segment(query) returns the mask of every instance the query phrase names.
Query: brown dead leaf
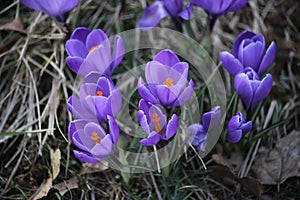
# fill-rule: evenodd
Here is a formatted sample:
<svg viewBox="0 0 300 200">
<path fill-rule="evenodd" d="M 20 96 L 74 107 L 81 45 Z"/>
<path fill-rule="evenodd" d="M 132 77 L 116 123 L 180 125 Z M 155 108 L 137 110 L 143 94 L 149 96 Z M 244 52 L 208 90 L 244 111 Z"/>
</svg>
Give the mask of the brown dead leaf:
<svg viewBox="0 0 300 200">
<path fill-rule="evenodd" d="M 52 187 L 56 189 L 59 191 L 59 192 L 61 196 L 62 196 L 69 191 L 69 190 L 78 188 L 78 178 L 76 177 L 74 177 L 68 180 L 57 184 Z"/>
<path fill-rule="evenodd" d="M 47 196 L 47 195 L 49 191 L 52 187 L 53 181 L 58 175 L 60 170 L 60 167 L 61 153 L 59 149 L 56 149 L 54 152 L 49 146 L 51 162 L 52 170 L 52 174 L 50 169 L 49 171 L 48 169 L 49 178 L 43 183 L 35 194 L 31 199 L 35 200 L 40 199 L 43 197 Z"/>
<path fill-rule="evenodd" d="M 26 34 L 28 33 L 24 28 L 22 21 L 18 18 L 17 18 L 12 21 L 1 26 L 0 25 L 0 30 L 11 30 L 20 32 Z"/>
<path fill-rule="evenodd" d="M 212 170 L 211 176 L 216 180 L 217 180 L 223 183 L 223 184 L 231 186 L 237 184 L 241 184 L 244 189 L 258 196 L 259 196 L 264 192 L 264 188 L 262 184 L 256 179 L 252 177 L 250 177 L 238 178 L 236 174 L 227 166 L 216 165 L 216 166 L 209 167 L 208 169 Z"/>
<path fill-rule="evenodd" d="M 296 176 L 300 176 L 300 132 L 294 131 L 289 134 L 278 141 L 274 149 L 267 154 L 259 156 L 256 160 L 253 166 L 253 169 L 257 176 L 260 181 L 264 184 L 271 184 L 271 185 L 283 183 L 287 178 Z"/>
</svg>

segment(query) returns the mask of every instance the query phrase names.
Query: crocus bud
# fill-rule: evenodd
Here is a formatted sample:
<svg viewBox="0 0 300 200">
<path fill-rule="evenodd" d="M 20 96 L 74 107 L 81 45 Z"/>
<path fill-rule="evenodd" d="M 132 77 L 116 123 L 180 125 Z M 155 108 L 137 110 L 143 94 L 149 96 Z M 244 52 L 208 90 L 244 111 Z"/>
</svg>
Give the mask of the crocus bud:
<svg viewBox="0 0 300 200">
<path fill-rule="evenodd" d="M 252 121 L 250 121 L 246 122 L 245 118 L 241 112 L 237 112 L 237 114 L 232 117 L 229 122 L 228 125 L 227 141 L 234 143 L 236 143 L 246 134 L 252 129 Z"/>
</svg>

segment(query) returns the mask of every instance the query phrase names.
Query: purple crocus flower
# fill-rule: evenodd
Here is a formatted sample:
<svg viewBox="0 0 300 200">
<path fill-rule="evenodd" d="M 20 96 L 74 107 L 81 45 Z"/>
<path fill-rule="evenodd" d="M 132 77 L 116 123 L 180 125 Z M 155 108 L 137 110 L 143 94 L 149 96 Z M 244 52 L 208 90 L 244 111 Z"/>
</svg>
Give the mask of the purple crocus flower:
<svg viewBox="0 0 300 200">
<path fill-rule="evenodd" d="M 67 13 L 75 8 L 79 2 L 79 0 L 32 0 L 20 0 L 20 2 L 30 8 L 47 14 L 52 18 L 60 22 L 65 22 Z"/>
<path fill-rule="evenodd" d="M 141 99 L 139 103 L 139 105 L 138 118 L 141 126 L 148 136 L 146 139 L 141 139 L 140 143 L 145 146 L 151 146 L 156 144 L 161 140 L 169 140 L 176 132 L 178 128 L 178 118 L 176 114 L 173 114 L 170 120 L 168 121 L 166 116 L 159 107 L 148 102 L 143 99 Z"/>
<path fill-rule="evenodd" d="M 235 76 L 234 81 L 234 87 L 238 95 L 241 99 L 246 110 L 249 111 L 253 111 L 258 104 L 267 97 L 271 90 L 272 86 L 272 78 L 271 74 L 267 74 L 266 77 L 261 80 L 260 79 L 258 75 L 252 68 L 248 67 L 246 68 L 245 68 L 243 73 L 240 73 Z"/>
<path fill-rule="evenodd" d="M 190 125 L 187 129 L 187 134 L 192 135 L 194 135 L 194 140 L 193 138 L 192 144 L 196 149 L 200 151 L 204 151 L 205 149 L 205 142 L 207 138 L 207 133 L 211 130 L 213 129 L 220 123 L 221 119 L 221 114 L 220 107 L 218 106 L 211 108 L 211 111 L 207 112 L 202 115 L 202 124 L 194 124 Z"/>
<path fill-rule="evenodd" d="M 232 54 L 225 52 L 220 52 L 220 58 L 224 67 L 228 72 L 234 76 L 240 72 L 242 72 L 245 67 L 250 67 L 260 76 L 266 72 L 271 65 L 274 60 L 276 52 L 276 45 L 274 40 L 270 45 L 266 51 L 266 46 L 264 36 L 260 34 L 256 34 L 249 30 L 246 30 L 240 34 L 234 43 L 232 47 Z"/>
<path fill-rule="evenodd" d="M 238 142 L 240 139 L 252 129 L 252 121 L 250 121 L 246 122 L 245 118 L 241 112 L 237 112 L 237 114 L 232 117 L 229 122 L 228 125 L 227 141 L 234 143 Z"/>
<path fill-rule="evenodd" d="M 112 55 L 111 52 L 110 43 L 107 36 L 101 29 L 91 30 L 84 27 L 79 27 L 74 30 L 72 34 L 70 39 L 66 43 L 66 50 L 69 56 L 67 57 L 66 62 L 72 71 L 79 75 L 84 76 L 91 72 L 96 72 L 106 76 L 110 76 L 116 67 L 119 65 L 123 58 L 124 54 L 124 41 L 119 35 L 115 36 L 114 41 L 114 49 Z"/>
<path fill-rule="evenodd" d="M 149 29 L 155 27 L 160 21 L 162 19 L 168 16 L 170 16 L 174 22 L 178 29 L 182 30 L 181 23 L 182 23 L 180 18 L 184 19 L 185 20 L 189 20 L 192 13 L 192 4 L 190 3 L 189 2 L 185 8 L 183 6 L 183 0 L 160 0 L 162 1 L 157 1 L 152 4 L 144 10 L 141 20 L 139 22 L 139 27 L 143 29 Z"/>
<path fill-rule="evenodd" d="M 237 10 L 246 5 L 249 0 L 192 0 L 193 3 L 202 8 L 208 13 L 209 17 L 210 20 L 209 25 L 210 30 L 212 30 L 215 23 L 218 18 L 228 12 L 232 12 Z"/>
<path fill-rule="evenodd" d="M 106 132 L 104 128 L 97 123 L 84 119 L 80 119 L 70 122 L 69 127 L 69 135 L 72 143 L 76 145 L 80 150 L 74 150 L 75 157 L 85 162 L 94 163 L 102 161 L 100 160 L 108 159 L 111 154 L 113 153 L 118 140 L 119 134 L 119 129 L 117 124 L 114 118 L 108 115 L 107 117 L 108 125 L 108 132 Z"/>
<path fill-rule="evenodd" d="M 73 95 L 68 99 L 67 104 L 69 111 L 78 119 L 89 119 L 93 121 L 97 121 L 103 123 L 107 121 L 107 115 L 116 116 L 120 110 L 122 103 L 122 99 L 120 91 L 114 88 L 113 82 L 109 79 L 96 73 L 91 73 L 84 79 L 80 89 L 80 101 Z"/>
<path fill-rule="evenodd" d="M 192 79 L 186 87 L 189 65 L 185 62 L 180 62 L 179 58 L 170 50 L 162 50 L 154 57 L 153 61 L 147 63 L 145 73 L 147 84 L 146 84 L 141 77 L 138 82 L 138 91 L 142 98 L 149 102 L 153 104 L 160 104 L 169 108 L 174 106 L 178 106 L 190 99 L 193 92 L 194 85 Z"/>
</svg>

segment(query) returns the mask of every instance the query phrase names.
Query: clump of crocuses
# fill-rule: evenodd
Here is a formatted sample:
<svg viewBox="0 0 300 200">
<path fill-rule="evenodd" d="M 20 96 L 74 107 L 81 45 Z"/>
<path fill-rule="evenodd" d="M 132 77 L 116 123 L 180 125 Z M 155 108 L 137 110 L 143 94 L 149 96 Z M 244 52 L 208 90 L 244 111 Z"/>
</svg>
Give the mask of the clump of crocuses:
<svg viewBox="0 0 300 200">
<path fill-rule="evenodd" d="M 72 142 L 80 150 L 74 150 L 75 156 L 82 161 L 94 163 L 99 162 L 110 157 L 113 153 L 117 144 L 119 136 L 119 128 L 115 119 L 121 108 L 122 104 L 122 97 L 120 91 L 116 89 L 110 76 L 116 66 L 117 67 L 123 58 L 124 50 L 123 39 L 119 36 L 115 36 L 115 44 L 113 54 L 110 53 L 110 44 L 106 34 L 100 29 L 94 30 L 90 30 L 81 26 L 73 32 L 71 39 L 67 41 L 66 48 L 69 55 L 67 59 L 67 63 L 72 70 L 79 75 L 84 76 L 80 89 L 80 94 L 79 99 L 73 94 L 67 101 L 68 110 L 77 118 L 69 124 L 69 135 Z"/>
<path fill-rule="evenodd" d="M 241 138 L 247 134 L 252 128 L 252 121 L 249 121 L 247 122 L 244 116 L 241 112 L 237 112 L 237 114 L 232 117 L 229 122 L 228 125 L 227 141 L 234 143 L 236 143 L 241 140 Z"/>
<path fill-rule="evenodd" d="M 202 8 L 208 13 L 209 19 L 209 29 L 212 30 L 217 19 L 221 16 L 228 12 L 233 12 L 237 10 L 246 5 L 249 0 L 192 0 L 193 3 L 198 6 Z"/>
<path fill-rule="evenodd" d="M 101 29 L 91 30 L 87 28 L 83 27 L 79 27 L 74 30 L 72 34 L 70 39 L 66 42 L 66 50 L 69 56 L 67 57 L 66 62 L 71 70 L 77 74 L 81 76 L 85 76 L 91 72 L 96 72 L 102 75 L 109 77 L 122 60 L 124 55 L 124 41 L 119 35 L 115 36 L 114 41 L 114 46 L 112 54 L 111 52 L 110 41 L 105 33 Z"/>
<path fill-rule="evenodd" d="M 146 84 L 140 76 L 138 83 L 138 91 L 142 99 L 139 104 L 138 118 L 141 126 L 147 135 L 146 139 L 141 140 L 141 144 L 145 146 L 151 146 L 158 143 L 161 140 L 168 140 L 176 133 L 178 126 L 178 118 L 176 114 L 173 114 L 169 121 L 167 114 L 164 114 L 161 108 L 169 109 L 175 106 L 180 106 L 191 98 L 194 86 L 192 79 L 187 83 L 189 65 L 185 62 L 181 62 L 177 56 L 173 51 L 167 49 L 159 52 L 153 59 L 154 60 L 147 63 L 145 71 L 145 75 L 147 83 Z"/>
<path fill-rule="evenodd" d="M 215 106 L 217 107 L 213 107 L 210 111 L 203 114 L 202 117 L 202 124 L 198 124 L 200 123 L 190 125 L 187 129 L 187 134 L 194 138 L 192 142 L 192 145 L 199 151 L 203 151 L 205 150 L 207 135 L 210 130 L 212 130 L 220 123 L 221 119 L 221 111 L 219 106 Z"/>
<path fill-rule="evenodd" d="M 259 103 L 267 97 L 271 90 L 272 86 L 272 78 L 271 74 L 267 74 L 263 79 L 259 78 L 268 70 L 274 60 L 276 52 L 276 45 L 273 41 L 267 50 L 264 37 L 260 34 L 256 34 L 249 30 L 247 30 L 240 34 L 234 43 L 232 49 L 232 54 L 225 52 L 220 52 L 220 58 L 224 67 L 231 75 L 235 76 L 234 81 L 234 87 L 237 93 L 241 99 L 246 110 L 250 113 L 256 108 Z"/>
<path fill-rule="evenodd" d="M 65 22 L 68 12 L 75 8 L 78 5 L 79 1 L 79 0 L 32 0 L 21 0 L 19 1 L 28 7 L 33 9 L 47 14 L 52 18 L 60 22 Z"/>
<path fill-rule="evenodd" d="M 182 23 L 181 19 L 188 20 L 189 20 L 192 13 L 192 4 L 188 3 L 186 7 L 184 7 L 183 2 L 183 0 L 161 0 L 155 2 L 145 9 L 143 13 L 142 17 L 139 22 L 139 27 L 143 29 L 149 29 L 154 27 L 164 18 L 170 16 L 172 20 L 180 31 L 182 30 Z"/>
</svg>

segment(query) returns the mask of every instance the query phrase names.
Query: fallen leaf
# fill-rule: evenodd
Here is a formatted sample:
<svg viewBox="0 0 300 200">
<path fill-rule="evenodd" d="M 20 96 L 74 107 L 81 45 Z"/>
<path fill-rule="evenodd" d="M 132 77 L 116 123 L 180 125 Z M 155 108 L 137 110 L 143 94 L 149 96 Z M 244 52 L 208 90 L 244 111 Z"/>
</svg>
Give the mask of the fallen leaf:
<svg viewBox="0 0 300 200">
<path fill-rule="evenodd" d="M 275 148 L 268 153 L 263 155 L 258 156 L 252 168 L 260 181 L 264 184 L 269 184 L 274 185 L 283 183 L 287 178 L 296 176 L 300 176 L 300 132 L 294 131 L 282 138 L 276 143 Z"/>
<path fill-rule="evenodd" d="M 76 177 L 72 177 L 72 178 L 66 181 L 64 181 L 53 186 L 53 188 L 57 189 L 59 192 L 61 196 L 62 196 L 69 191 L 69 190 L 78 188 L 78 178 Z"/>
<path fill-rule="evenodd" d="M 10 30 L 17 31 L 25 34 L 29 33 L 25 30 L 24 29 L 22 21 L 18 18 L 17 18 L 12 21 L 1 26 L 0 25 L 0 30 Z"/>
<path fill-rule="evenodd" d="M 58 176 L 60 169 L 60 167 L 61 153 L 59 149 L 57 149 L 54 151 L 49 147 L 51 163 L 52 172 L 51 174 L 51 170 L 48 170 L 49 178 L 42 184 L 38 190 L 33 196 L 31 199 L 36 200 L 40 199 L 43 197 L 47 196 L 47 195 L 53 184 L 53 180 Z"/>
<path fill-rule="evenodd" d="M 248 191 L 258 196 L 259 196 L 264 192 L 264 188 L 262 184 L 256 179 L 252 177 L 250 177 L 238 178 L 238 177 L 228 166 L 216 165 L 217 166 L 212 166 L 208 168 L 208 170 L 212 170 L 211 175 L 214 179 L 219 181 L 226 185 L 233 186 L 231 185 L 239 184 L 247 191 Z"/>
</svg>

